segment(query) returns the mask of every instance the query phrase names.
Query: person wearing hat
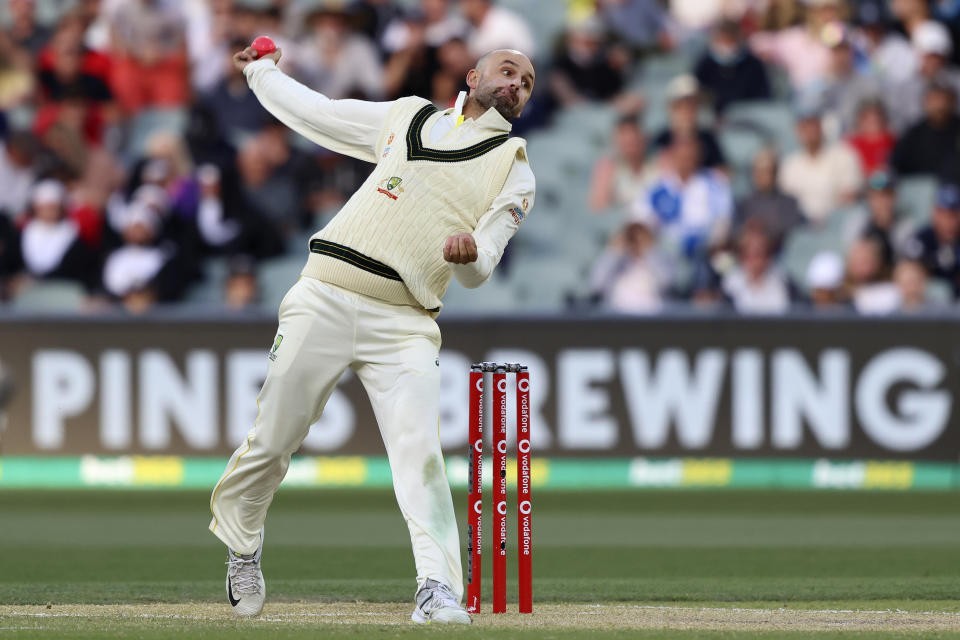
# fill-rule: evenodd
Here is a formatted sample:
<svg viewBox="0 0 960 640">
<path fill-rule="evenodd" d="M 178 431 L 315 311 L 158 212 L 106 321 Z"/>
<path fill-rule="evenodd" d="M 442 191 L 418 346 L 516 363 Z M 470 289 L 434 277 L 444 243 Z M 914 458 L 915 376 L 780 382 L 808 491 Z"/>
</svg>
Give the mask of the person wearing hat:
<svg viewBox="0 0 960 640">
<path fill-rule="evenodd" d="M 929 225 L 921 229 L 906 243 L 903 253 L 905 257 L 921 262 L 926 268 L 931 277 L 941 279 L 953 289 L 955 297 L 960 293 L 960 186 L 948 183 L 940 186 L 937 193 L 933 214 Z"/>
<path fill-rule="evenodd" d="M 960 119 L 956 107 L 957 96 L 954 84 L 937 80 L 929 84 L 923 96 L 924 117 L 909 128 L 901 137 L 894 148 L 891 158 L 891 165 L 900 176 L 922 174 L 932 176 L 948 175 L 957 165 L 957 148 L 960 137 Z"/>
<path fill-rule="evenodd" d="M 813 308 L 820 311 L 849 308 L 849 302 L 845 297 L 843 285 L 844 281 L 845 269 L 843 259 L 833 252 L 825 251 L 816 254 L 807 266 L 806 275 L 806 286 L 809 297 L 809 301 Z"/>
<path fill-rule="evenodd" d="M 829 143 L 824 138 L 821 121 L 822 113 L 818 105 L 801 104 L 796 107 L 796 132 L 801 148 L 789 154 L 784 158 L 779 178 L 780 186 L 784 192 L 797 198 L 803 213 L 810 222 L 820 224 L 835 210 L 854 201 L 862 185 L 863 180 L 858 157 L 852 148 L 844 142 Z"/>
<path fill-rule="evenodd" d="M 49 179 L 37 182 L 32 191 L 27 221 L 22 231 L 20 251 L 27 274 L 35 279 L 67 279 L 81 283 L 89 289 L 93 289 L 96 279 L 96 264 L 95 257 L 82 241 L 76 223 L 67 216 L 67 194 L 64 185 L 57 180 Z"/>
<path fill-rule="evenodd" d="M 673 78 L 667 85 L 666 93 L 669 103 L 669 125 L 655 136 L 653 145 L 656 150 L 665 150 L 672 146 L 675 136 L 696 137 L 699 144 L 700 162 L 699 167 L 722 168 L 725 163 L 725 158 L 716 137 L 711 130 L 699 126 L 698 120 L 701 101 L 699 81 L 693 75 L 683 74 Z"/>
</svg>

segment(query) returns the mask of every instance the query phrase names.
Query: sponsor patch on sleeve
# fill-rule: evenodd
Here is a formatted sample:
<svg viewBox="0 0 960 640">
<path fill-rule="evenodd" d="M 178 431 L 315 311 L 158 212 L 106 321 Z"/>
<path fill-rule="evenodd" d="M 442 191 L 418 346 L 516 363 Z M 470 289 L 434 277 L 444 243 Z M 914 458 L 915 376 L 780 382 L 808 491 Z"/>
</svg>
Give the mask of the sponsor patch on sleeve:
<svg viewBox="0 0 960 640">
<path fill-rule="evenodd" d="M 509 210 L 515 222 L 519 225 L 525 217 L 524 211 L 519 207 L 515 206 Z"/>
</svg>

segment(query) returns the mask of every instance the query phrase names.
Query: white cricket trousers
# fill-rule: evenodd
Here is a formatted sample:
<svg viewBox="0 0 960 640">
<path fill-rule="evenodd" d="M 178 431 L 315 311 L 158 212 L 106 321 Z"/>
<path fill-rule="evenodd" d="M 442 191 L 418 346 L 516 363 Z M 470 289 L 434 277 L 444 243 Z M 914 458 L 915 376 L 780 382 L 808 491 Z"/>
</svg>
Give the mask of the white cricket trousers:
<svg viewBox="0 0 960 640">
<path fill-rule="evenodd" d="M 390 463 L 395 494 L 410 533 L 419 587 L 427 578 L 446 583 L 459 599 L 463 590 L 458 531 L 438 435 L 438 415 L 440 330 L 431 316 L 419 308 L 389 304 L 309 277 L 301 277 L 280 304 L 278 337 L 272 346 L 268 374 L 258 398 L 259 415 L 245 440 L 233 454 L 211 497 L 211 531 L 233 550 L 243 554 L 255 552 L 270 503 L 286 473 L 291 458 L 322 411 L 346 367 L 354 369 L 369 396 Z"/>
</svg>

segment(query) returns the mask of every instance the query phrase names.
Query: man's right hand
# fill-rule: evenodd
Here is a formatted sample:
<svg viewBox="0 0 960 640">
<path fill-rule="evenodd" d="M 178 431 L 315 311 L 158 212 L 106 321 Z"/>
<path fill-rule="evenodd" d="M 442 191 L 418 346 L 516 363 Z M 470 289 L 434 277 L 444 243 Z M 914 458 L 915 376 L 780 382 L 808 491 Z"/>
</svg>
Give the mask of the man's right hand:
<svg viewBox="0 0 960 640">
<path fill-rule="evenodd" d="M 234 65 L 237 70 L 243 72 L 247 65 L 258 59 L 258 54 L 256 50 L 251 47 L 248 47 L 234 54 L 233 59 Z M 275 64 L 279 62 L 282 52 L 279 47 L 273 52 L 262 57 L 274 60 Z"/>
</svg>

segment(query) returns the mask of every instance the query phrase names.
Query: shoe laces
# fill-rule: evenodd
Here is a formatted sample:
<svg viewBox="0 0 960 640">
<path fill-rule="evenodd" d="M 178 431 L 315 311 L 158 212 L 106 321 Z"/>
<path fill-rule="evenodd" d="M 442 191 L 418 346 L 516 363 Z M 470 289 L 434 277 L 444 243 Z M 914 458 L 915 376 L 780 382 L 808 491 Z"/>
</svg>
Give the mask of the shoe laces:
<svg viewBox="0 0 960 640">
<path fill-rule="evenodd" d="M 425 611 L 446 608 L 461 608 L 459 602 L 450 589 L 445 584 L 432 580 L 428 580 L 424 585 L 420 592 L 418 599 L 420 608 Z"/>
<path fill-rule="evenodd" d="M 259 569 L 259 562 L 254 558 L 232 557 L 225 563 L 228 567 L 228 571 L 233 589 L 234 594 L 256 594 L 260 592 Z"/>
</svg>

